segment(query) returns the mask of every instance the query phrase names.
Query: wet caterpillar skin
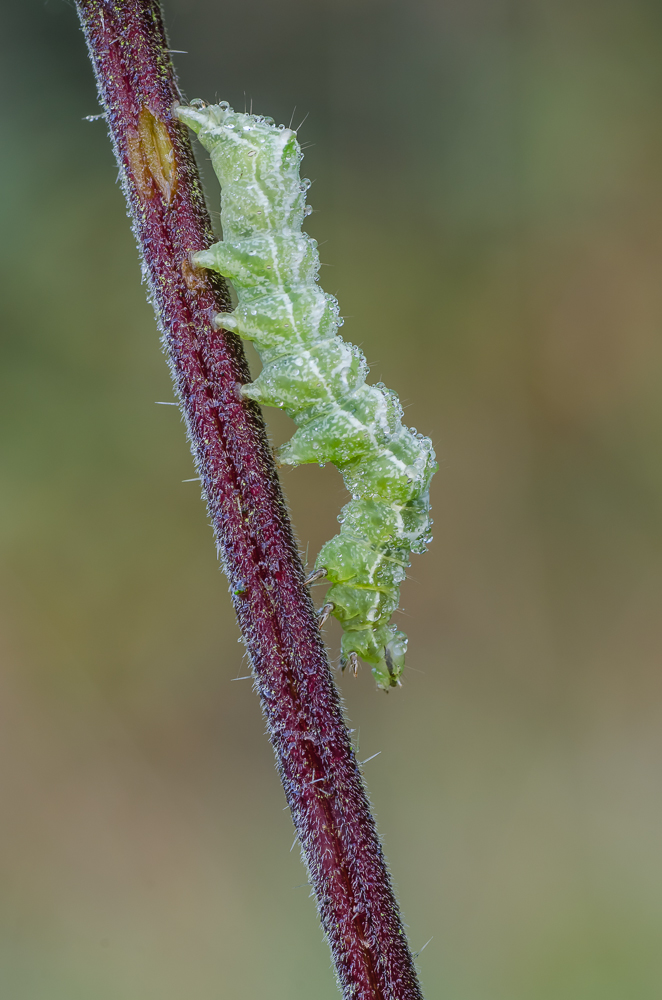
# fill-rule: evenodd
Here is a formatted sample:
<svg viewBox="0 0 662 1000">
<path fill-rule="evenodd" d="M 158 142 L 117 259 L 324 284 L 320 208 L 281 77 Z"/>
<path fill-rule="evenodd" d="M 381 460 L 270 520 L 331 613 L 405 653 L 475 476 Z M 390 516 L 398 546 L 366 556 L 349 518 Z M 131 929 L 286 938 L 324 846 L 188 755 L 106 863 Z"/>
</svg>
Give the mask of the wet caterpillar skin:
<svg viewBox="0 0 662 1000">
<path fill-rule="evenodd" d="M 316 241 L 301 231 L 309 182 L 299 178 L 301 151 L 294 130 L 274 126 L 272 119 L 234 112 L 226 103 L 210 106 L 200 101 L 177 108 L 177 116 L 195 131 L 209 154 L 222 188 L 222 221 L 224 240 L 192 256 L 193 265 L 211 269 L 232 280 L 238 296 L 237 309 L 217 316 L 218 325 L 254 342 L 264 366 L 257 380 L 243 387 L 242 393 L 261 404 L 283 408 L 299 428 L 278 453 L 279 465 L 332 462 L 338 468 L 353 499 L 342 509 L 340 533 L 324 545 L 317 558 L 315 578 L 325 576 L 331 584 L 324 611 L 332 613 L 343 626 L 341 665 L 357 667 L 357 656 L 370 663 L 378 685 L 386 690 L 400 682 L 408 638 L 388 621 L 398 606 L 399 586 L 406 574 L 410 552 L 424 552 L 430 539 L 429 485 L 436 466 L 431 440 L 401 425 L 402 411 L 397 395 L 382 385 L 366 386 L 367 364 L 361 351 L 336 335 L 341 322 L 336 300 L 317 285 L 320 264 Z"/>
</svg>

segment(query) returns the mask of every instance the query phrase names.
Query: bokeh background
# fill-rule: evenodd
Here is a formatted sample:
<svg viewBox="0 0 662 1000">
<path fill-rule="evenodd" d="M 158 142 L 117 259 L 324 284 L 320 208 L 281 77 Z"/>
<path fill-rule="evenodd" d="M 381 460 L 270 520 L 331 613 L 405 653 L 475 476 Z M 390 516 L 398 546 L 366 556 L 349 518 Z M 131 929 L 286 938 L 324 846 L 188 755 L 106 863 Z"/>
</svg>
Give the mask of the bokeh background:
<svg viewBox="0 0 662 1000">
<path fill-rule="evenodd" d="M 299 124 L 315 211 L 307 226 L 322 244 L 324 287 L 339 296 L 347 338 L 362 345 L 379 379 L 398 390 L 409 422 L 433 437 L 441 462 L 434 486 L 435 541 L 427 557 L 415 557 L 400 619 L 411 639 L 406 684 L 388 698 L 376 691 L 369 672 L 339 680 L 362 759 L 382 752 L 364 768 L 412 941 L 423 980 L 429 1000 L 657 1000 L 662 994 L 662 683 L 662 6 L 649 0 L 166 0 L 166 22 L 187 97 L 221 98 Z M 12 1000 L 333 1000 L 336 988 L 266 737 L 248 672 L 196 482 L 177 409 L 153 404 L 174 398 L 144 291 L 103 121 L 86 122 L 99 108 L 74 8 L 61 0 L 2 1 L 2 211 L 0 782 L 0 995 Z M 290 471 L 283 480 L 304 555 L 334 534 L 343 485 L 331 467 Z M 287 419 L 268 414 L 274 442 L 288 437 Z M 210 206 L 218 208 L 218 190 L 204 162 Z M 334 656 L 339 633 L 326 633 Z"/>
</svg>

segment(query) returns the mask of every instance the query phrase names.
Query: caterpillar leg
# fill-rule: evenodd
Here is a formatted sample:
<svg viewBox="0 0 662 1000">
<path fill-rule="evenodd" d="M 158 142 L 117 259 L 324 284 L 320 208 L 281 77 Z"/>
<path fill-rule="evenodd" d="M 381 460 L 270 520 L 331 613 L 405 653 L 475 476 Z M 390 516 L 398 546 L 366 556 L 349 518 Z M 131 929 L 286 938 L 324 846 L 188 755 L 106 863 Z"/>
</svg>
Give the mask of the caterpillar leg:
<svg viewBox="0 0 662 1000">
<path fill-rule="evenodd" d="M 310 586 L 327 575 L 327 570 L 324 568 L 320 568 L 312 571 L 305 579 L 305 585 Z"/>
<path fill-rule="evenodd" d="M 358 675 L 359 659 L 357 652 L 352 651 L 346 659 L 342 659 L 340 665 L 343 673 L 348 666 L 352 672 L 355 679 Z"/>
<path fill-rule="evenodd" d="M 318 620 L 320 628 L 323 627 L 333 611 L 335 607 L 333 603 L 326 603 L 323 607 L 319 609 L 318 614 Z"/>
</svg>

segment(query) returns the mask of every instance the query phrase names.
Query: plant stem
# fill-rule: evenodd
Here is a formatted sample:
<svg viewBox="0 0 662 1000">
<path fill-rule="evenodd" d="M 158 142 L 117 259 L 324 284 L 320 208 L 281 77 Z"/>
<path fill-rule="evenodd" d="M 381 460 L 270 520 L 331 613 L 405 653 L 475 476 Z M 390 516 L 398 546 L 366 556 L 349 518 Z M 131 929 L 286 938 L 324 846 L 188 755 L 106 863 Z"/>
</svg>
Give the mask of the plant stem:
<svg viewBox="0 0 662 1000">
<path fill-rule="evenodd" d="M 355 1000 L 423 1000 L 374 824 L 304 578 L 259 409 L 236 390 L 251 378 L 237 338 L 212 326 L 213 314 L 230 308 L 226 287 L 208 272 L 192 270 L 188 255 L 215 242 L 186 128 L 171 115 L 174 104 L 181 99 L 169 54 L 159 4 L 153 0 L 77 0 L 77 7 L 95 72 L 147 281 L 223 561 L 284 788 L 308 868 L 344 998 Z"/>
</svg>

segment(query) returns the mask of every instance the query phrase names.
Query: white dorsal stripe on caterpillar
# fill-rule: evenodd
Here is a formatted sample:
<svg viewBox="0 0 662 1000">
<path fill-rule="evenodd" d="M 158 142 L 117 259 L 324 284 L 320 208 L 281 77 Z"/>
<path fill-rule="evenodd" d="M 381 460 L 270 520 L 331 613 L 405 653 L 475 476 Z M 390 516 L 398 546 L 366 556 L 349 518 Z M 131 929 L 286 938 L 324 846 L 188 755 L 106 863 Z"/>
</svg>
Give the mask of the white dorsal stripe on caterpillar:
<svg viewBox="0 0 662 1000">
<path fill-rule="evenodd" d="M 353 499 L 342 509 L 340 533 L 322 547 L 315 565 L 331 583 L 325 606 L 343 625 L 341 664 L 356 667 L 357 655 L 370 664 L 379 686 L 386 690 L 400 682 L 408 638 L 389 622 L 398 605 L 400 583 L 405 577 L 411 552 L 424 552 L 430 539 L 429 484 L 437 467 L 430 439 L 401 424 L 402 410 L 397 395 L 382 384 L 365 385 L 368 368 L 362 352 L 336 335 L 341 322 L 336 300 L 318 286 L 319 259 L 316 241 L 301 231 L 310 182 L 298 177 L 302 154 L 295 132 L 263 117 L 235 112 L 224 102 L 210 107 L 197 100 L 175 113 L 195 131 L 209 153 L 222 189 L 222 221 L 224 240 L 191 257 L 195 266 L 212 269 L 233 281 L 239 303 L 233 312 L 217 316 L 219 325 L 255 343 L 264 367 L 259 376 L 241 391 L 261 404 L 283 408 L 299 428 L 278 453 L 280 465 L 333 462 L 341 472 Z"/>
</svg>

